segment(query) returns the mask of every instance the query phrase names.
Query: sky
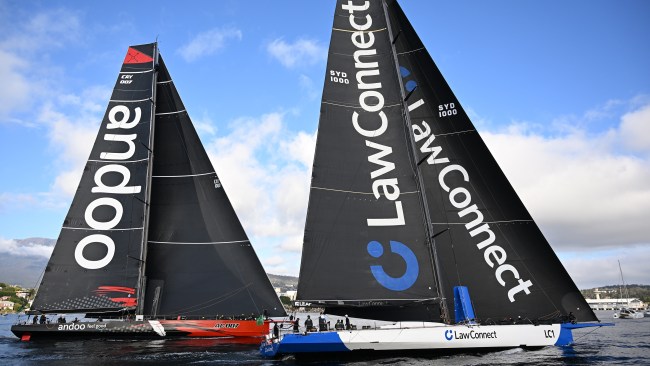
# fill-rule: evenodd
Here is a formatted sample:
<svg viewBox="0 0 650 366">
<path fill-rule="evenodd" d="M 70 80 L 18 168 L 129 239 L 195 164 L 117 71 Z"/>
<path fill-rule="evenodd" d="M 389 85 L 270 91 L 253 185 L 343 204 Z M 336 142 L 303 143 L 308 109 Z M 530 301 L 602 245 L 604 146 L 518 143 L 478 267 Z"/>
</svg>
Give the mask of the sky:
<svg viewBox="0 0 650 366">
<path fill-rule="evenodd" d="M 298 275 L 312 163 L 335 1 L 272 1 L 4 1 L 0 2 L 0 253 L 21 254 L 14 240 L 32 237 L 57 238 L 78 183 L 128 46 L 158 40 L 161 53 L 222 183 L 267 272 L 277 274 Z M 515 1 L 401 1 L 401 6 L 486 143 L 579 288 L 621 283 L 617 260 L 623 268 L 626 283 L 650 284 L 650 93 L 650 2 L 641 0 Z M 25 254 L 49 256 L 52 249 L 38 247 Z"/>
</svg>

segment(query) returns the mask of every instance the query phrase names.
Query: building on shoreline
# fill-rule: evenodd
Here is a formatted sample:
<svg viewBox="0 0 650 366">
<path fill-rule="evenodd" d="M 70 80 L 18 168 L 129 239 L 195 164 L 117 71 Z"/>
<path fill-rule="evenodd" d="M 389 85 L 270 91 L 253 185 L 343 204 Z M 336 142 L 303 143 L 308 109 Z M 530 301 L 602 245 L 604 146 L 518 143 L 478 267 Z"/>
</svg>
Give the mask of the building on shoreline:
<svg viewBox="0 0 650 366">
<path fill-rule="evenodd" d="M 601 293 L 607 293 L 607 292 L 596 289 L 595 290 L 596 299 L 586 299 L 587 303 L 588 303 L 592 310 L 619 310 L 625 308 L 636 310 L 641 310 L 646 308 L 646 304 L 638 298 L 607 298 L 601 299 L 600 296 Z"/>
</svg>

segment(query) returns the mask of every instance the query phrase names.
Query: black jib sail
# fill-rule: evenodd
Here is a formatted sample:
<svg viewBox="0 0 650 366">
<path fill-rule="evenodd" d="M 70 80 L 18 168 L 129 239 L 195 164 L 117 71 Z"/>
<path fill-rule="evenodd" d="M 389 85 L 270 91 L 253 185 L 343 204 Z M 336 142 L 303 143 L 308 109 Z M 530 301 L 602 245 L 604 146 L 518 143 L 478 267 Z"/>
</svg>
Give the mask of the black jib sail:
<svg viewBox="0 0 650 366">
<path fill-rule="evenodd" d="M 48 263 L 32 309 L 41 312 L 69 312 L 114 310 L 135 306 L 143 251 L 143 241 L 148 184 L 147 174 L 152 153 L 147 149 L 150 144 L 155 80 L 154 61 L 157 50 L 155 44 L 129 47 L 117 80 L 97 137 L 55 247 Z"/>
<path fill-rule="evenodd" d="M 127 310 L 150 316 L 173 315 L 260 315 L 265 309 L 270 316 L 285 315 L 284 311 L 230 203 L 195 130 L 154 43 L 129 48 L 104 119 L 78 189 L 31 309 L 35 312 L 106 312 Z"/>
<path fill-rule="evenodd" d="M 414 289 L 418 280 L 438 284 L 442 308 L 453 309 L 453 286 L 461 285 L 469 287 L 477 317 L 487 321 L 521 317 L 539 321 L 555 319 L 572 313 L 580 321 L 596 320 L 595 316 L 506 178 L 395 0 L 373 0 L 356 2 L 338 1 L 332 34 L 319 128 L 303 253 L 298 298 L 304 301 L 318 300 L 324 297 L 333 302 L 361 293 L 368 299 L 369 311 L 375 318 L 380 311 L 372 299 L 385 299 L 388 288 L 389 298 L 397 298 Z M 388 166 L 393 161 L 395 171 L 409 171 L 418 185 L 413 195 L 421 205 L 422 219 L 409 221 L 407 216 L 403 225 L 385 229 L 389 240 L 400 241 L 400 229 L 417 223 L 424 251 L 406 241 L 401 242 L 407 245 L 392 263 L 371 251 L 372 241 L 379 241 L 372 227 L 356 216 L 364 215 L 346 208 L 335 197 L 346 189 L 327 186 L 327 192 L 319 188 L 320 178 L 335 182 L 348 179 L 342 169 L 326 171 L 325 167 L 353 166 L 353 177 L 364 177 L 363 165 L 382 168 Z M 374 194 L 365 195 L 363 202 L 368 208 L 383 202 L 404 200 L 410 191 L 402 187 L 407 180 L 400 177 L 399 184 L 366 182 Z M 399 112 L 382 120 L 379 108 L 372 113 L 359 113 L 361 124 L 355 124 L 352 108 L 339 107 L 340 115 L 328 114 L 329 104 L 357 106 L 364 102 L 372 107 L 389 98 L 378 99 L 378 94 L 400 96 L 397 100 L 384 103 L 383 110 L 390 106 Z M 385 278 L 373 271 L 379 265 L 391 280 L 408 275 L 409 262 L 420 265 L 413 286 L 393 289 L 384 285 Z M 379 155 L 385 163 L 374 163 L 369 157 L 376 153 L 369 145 L 355 141 L 362 132 L 367 133 L 370 140 L 386 137 L 383 144 L 392 148 L 392 154 Z M 334 281 L 339 288 L 336 292 L 321 284 L 317 277 L 329 278 L 333 275 L 346 281 Z M 410 131 L 407 136 L 387 135 L 387 131 L 398 126 Z M 392 320 L 413 319 L 391 311 Z M 323 152 L 327 146 L 346 153 Z M 370 294 L 378 285 L 382 288 L 374 296 Z M 407 159 L 406 152 L 414 152 L 415 158 Z M 337 90 L 338 98 L 332 98 L 330 90 Z M 405 156 L 402 161 L 396 160 L 397 152 Z M 330 261 L 319 268 L 314 262 Z M 418 236 L 412 226 L 408 235 Z M 433 263 L 433 269 L 424 267 L 424 263 Z M 356 249 L 368 246 L 367 253 Z M 382 62 L 390 67 L 382 70 Z M 334 259 L 327 253 L 337 253 Z M 433 296 L 420 296 L 424 300 Z M 450 321 L 447 315 L 441 320 Z"/>
</svg>

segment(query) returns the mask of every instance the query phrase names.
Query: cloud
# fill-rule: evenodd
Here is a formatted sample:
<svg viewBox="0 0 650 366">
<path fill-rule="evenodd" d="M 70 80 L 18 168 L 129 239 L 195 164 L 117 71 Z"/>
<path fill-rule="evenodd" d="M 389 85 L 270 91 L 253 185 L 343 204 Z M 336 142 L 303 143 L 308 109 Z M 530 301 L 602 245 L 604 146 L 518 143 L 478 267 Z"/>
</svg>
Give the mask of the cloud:
<svg viewBox="0 0 650 366">
<path fill-rule="evenodd" d="M 620 128 L 620 133 L 621 139 L 626 147 L 634 151 L 645 152 L 650 152 L 650 133 L 648 133 L 648 129 L 650 126 L 650 104 L 635 111 L 625 114 L 622 118 L 622 122 Z"/>
<path fill-rule="evenodd" d="M 41 12 L 14 24 L 0 24 L 0 79 L 3 85 L 0 89 L 0 121 L 10 122 L 22 124 L 28 127 L 34 127 L 33 123 L 13 117 L 8 118 L 13 112 L 29 110 L 29 107 L 35 103 L 35 99 L 49 93 L 48 80 L 55 73 L 51 71 L 47 61 L 47 51 L 63 47 L 70 42 L 80 43 L 82 33 L 79 18 L 72 12 L 62 9 L 58 9 L 45 12 Z"/>
<path fill-rule="evenodd" d="M 23 109 L 28 103 L 32 87 L 24 74 L 27 63 L 15 55 L 4 51 L 0 49 L 0 80 L 2 80 L 3 86 L 0 90 L 0 100 L 3 100 L 0 104 L 0 118 L 9 115 L 10 112 L 16 109 Z"/>
<path fill-rule="evenodd" d="M 21 256 L 39 256 L 49 258 L 53 250 L 53 246 L 49 246 L 41 244 L 35 243 L 24 243 L 21 245 L 14 240 L 9 239 L 5 239 L 0 237 L 0 254 L 7 254 Z"/>
<path fill-rule="evenodd" d="M 281 38 L 270 42 L 267 46 L 267 50 L 271 56 L 278 60 L 282 65 L 288 68 L 292 68 L 300 66 L 314 64 L 326 60 L 327 53 L 327 49 L 314 40 L 304 39 L 299 39 L 293 43 L 287 43 Z"/>
<path fill-rule="evenodd" d="M 197 35 L 189 42 L 177 50 L 177 53 L 181 55 L 187 62 L 191 62 L 201 57 L 213 54 L 225 46 L 226 42 L 231 39 L 242 40 L 242 32 L 235 28 L 223 27 L 225 28 L 215 28 Z"/>
<path fill-rule="evenodd" d="M 649 277 L 648 264 L 650 260 L 650 251 L 647 245 L 641 245 L 635 246 L 595 252 L 588 255 L 584 253 L 566 253 L 561 256 L 562 262 L 576 284 L 581 289 L 591 288 L 608 285 L 618 285 L 622 283 L 618 265 L 620 259 L 621 266 L 626 284 L 648 284 Z"/>
<path fill-rule="evenodd" d="M 519 123 L 503 131 L 482 133 L 482 136 L 512 184 L 543 231 L 556 250 L 568 250 L 602 248 L 613 248 L 623 245 L 650 244 L 650 235 L 646 222 L 650 212 L 650 158 L 618 152 L 617 146 L 628 138 L 625 133 L 626 121 L 632 116 L 643 115 L 648 106 L 623 116 L 618 129 L 593 136 L 580 129 L 574 129 L 571 133 L 548 137 L 538 133 L 530 132 Z"/>
</svg>

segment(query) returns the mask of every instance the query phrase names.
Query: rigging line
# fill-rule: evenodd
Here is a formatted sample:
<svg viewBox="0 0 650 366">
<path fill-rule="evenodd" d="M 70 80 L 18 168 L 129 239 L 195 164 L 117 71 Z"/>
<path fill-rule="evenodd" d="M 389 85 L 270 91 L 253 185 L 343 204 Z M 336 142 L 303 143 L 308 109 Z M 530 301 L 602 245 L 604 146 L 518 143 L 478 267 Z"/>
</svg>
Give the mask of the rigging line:
<svg viewBox="0 0 650 366">
<path fill-rule="evenodd" d="M 101 229 L 87 228 L 83 228 L 67 227 L 63 226 L 62 229 L 77 230 L 97 231 L 122 231 L 137 230 L 141 230 L 145 228 L 143 227 L 128 228 L 120 229 L 114 229 L 116 228 L 110 229 Z"/>
<path fill-rule="evenodd" d="M 363 192 L 351 191 L 335 189 L 334 189 L 313 186 L 311 188 L 313 189 L 338 192 L 344 193 L 361 194 L 370 195 L 374 195 L 374 193 L 372 192 Z M 418 193 L 418 191 L 411 191 L 409 192 L 400 192 L 400 195 L 405 194 L 409 194 Z"/>
<path fill-rule="evenodd" d="M 133 102 L 134 103 L 139 102 L 148 101 L 151 99 L 149 98 L 144 98 L 146 99 L 130 100 L 116 100 L 110 99 L 109 102 L 124 103 L 129 103 Z"/>
<path fill-rule="evenodd" d="M 181 113 L 187 111 L 184 109 L 182 110 L 171 112 L 157 113 L 155 114 L 156 116 L 165 115 L 176 114 Z"/>
<path fill-rule="evenodd" d="M 384 28 L 373 30 L 367 30 L 363 31 L 355 30 L 349 30 L 336 28 L 332 28 L 332 30 L 337 31 L 353 33 L 359 32 L 360 33 L 370 33 L 383 31 L 387 29 L 388 28 Z"/>
<path fill-rule="evenodd" d="M 150 70 L 140 71 L 130 71 L 132 72 L 126 71 L 122 72 L 124 71 L 119 72 L 119 74 L 139 74 L 148 73 L 153 71 L 156 69 L 148 69 Z"/>
<path fill-rule="evenodd" d="M 183 245 L 202 245 L 223 244 L 228 244 L 243 243 L 250 242 L 250 240 L 229 241 L 215 242 L 178 242 L 156 241 L 151 241 L 151 240 L 147 242 L 149 243 L 160 244 L 169 244 L 176 245 L 174 244 Z"/>
<path fill-rule="evenodd" d="M 172 178 L 191 177 L 202 176 L 216 174 L 216 171 L 211 171 L 213 172 L 196 174 L 182 175 L 177 175 L 163 176 L 159 175 L 155 176 L 152 176 L 152 178 Z"/>
<path fill-rule="evenodd" d="M 149 159 L 147 158 L 143 158 L 145 159 L 131 160 L 104 160 L 88 159 L 88 162 L 108 163 L 121 163 L 119 164 L 126 163 L 133 163 L 137 162 L 148 161 Z"/>
</svg>

